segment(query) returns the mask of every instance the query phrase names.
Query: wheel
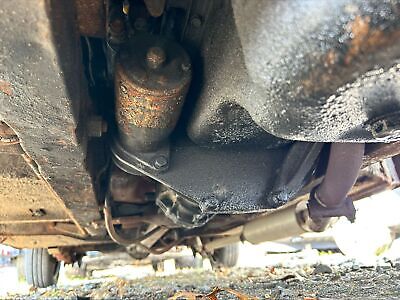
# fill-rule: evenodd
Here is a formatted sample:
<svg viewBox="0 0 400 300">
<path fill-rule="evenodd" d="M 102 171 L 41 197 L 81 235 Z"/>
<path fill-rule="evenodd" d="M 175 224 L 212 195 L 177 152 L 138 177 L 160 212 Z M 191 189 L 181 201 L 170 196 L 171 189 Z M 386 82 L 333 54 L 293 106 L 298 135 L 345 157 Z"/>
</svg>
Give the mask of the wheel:
<svg viewBox="0 0 400 300">
<path fill-rule="evenodd" d="M 58 279 L 59 273 L 60 263 L 53 257 L 48 253 L 47 249 L 43 248 L 36 249 L 26 249 L 24 252 L 25 270 L 25 274 L 27 283 L 35 287 L 44 288 L 56 284 Z"/>
<path fill-rule="evenodd" d="M 213 263 L 213 267 L 234 267 L 237 263 L 239 255 L 239 243 L 235 243 L 237 244 L 232 244 L 219 249 L 215 249 L 213 257 L 214 261 Z"/>
</svg>

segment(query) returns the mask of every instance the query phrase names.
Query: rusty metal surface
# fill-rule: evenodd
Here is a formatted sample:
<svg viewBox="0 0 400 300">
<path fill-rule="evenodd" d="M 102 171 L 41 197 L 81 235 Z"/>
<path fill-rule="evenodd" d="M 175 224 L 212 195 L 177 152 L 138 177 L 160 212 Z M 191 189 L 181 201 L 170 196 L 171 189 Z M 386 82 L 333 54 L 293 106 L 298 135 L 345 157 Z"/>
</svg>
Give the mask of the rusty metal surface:
<svg viewBox="0 0 400 300">
<path fill-rule="evenodd" d="M 50 220 L 70 220 L 66 210 L 65 206 L 61 205 L 51 192 L 48 187 L 33 171 L 26 163 L 22 156 L 4 153 L 0 153 L 0 223 L 13 221 L 20 222 L 26 222 L 30 221 L 34 222 Z M 35 212 L 43 211 L 42 217 Z"/>
<path fill-rule="evenodd" d="M 317 1 L 289 0 L 269 2 L 255 1 L 247 3 L 236 0 L 232 0 L 235 21 L 243 50 L 245 62 L 249 75 L 258 87 L 264 91 L 268 98 L 259 101 L 259 105 L 245 100 L 242 103 L 250 113 L 255 121 L 268 132 L 284 138 L 300 140 L 332 142 L 337 141 L 380 141 L 373 133 L 372 123 L 377 119 L 385 119 L 385 115 L 400 110 L 399 84 L 400 30 L 400 1 L 364 0 L 335 0 Z"/>
<path fill-rule="evenodd" d="M 214 120 L 218 119 L 223 124 L 231 124 L 230 115 L 221 115 L 221 109 L 235 104 L 248 112 L 252 120 L 267 132 L 282 138 L 305 141 L 324 142 L 363 142 L 399 140 L 399 135 L 389 134 L 382 139 L 374 133 L 375 122 L 386 121 L 389 113 L 400 111 L 399 74 L 398 60 L 400 56 L 400 0 L 326 0 L 238 1 L 225 5 L 223 1 L 215 1 L 221 4 L 213 10 L 213 15 L 207 27 L 202 47 L 204 78 L 189 126 L 190 137 L 195 141 L 220 144 L 227 140 L 214 135 L 215 130 L 224 132 Z M 239 133 L 238 139 L 245 140 L 246 132 L 236 132 L 232 130 L 224 135 Z M 232 126 L 225 126 L 225 132 Z"/>
<path fill-rule="evenodd" d="M 354 200 L 358 200 L 388 189 L 392 190 L 398 187 L 400 182 L 395 167 L 395 165 L 391 159 L 389 159 L 373 164 L 361 170 L 358 177 L 357 181 L 348 195 L 350 197 Z"/>
<path fill-rule="evenodd" d="M 155 225 L 163 227 L 162 226 L 170 228 L 174 228 L 179 227 L 164 215 L 162 214 L 152 214 L 154 215 L 136 216 L 132 216 L 113 218 L 112 222 L 116 225 L 122 225 L 123 228 L 134 228 L 139 226 L 144 224 L 142 223 Z"/>
<path fill-rule="evenodd" d="M 172 131 L 178 120 L 191 77 L 191 66 L 188 56 L 180 46 L 172 42 L 161 39 L 148 37 L 134 39 L 127 47 L 122 50 L 117 61 L 115 81 L 116 92 L 116 116 L 122 144 L 129 149 L 146 150 L 153 149 L 162 144 Z M 165 53 L 165 60 L 156 68 L 147 62 L 148 50 L 154 47 L 162 48 Z M 150 63 L 154 57 L 150 56 Z"/>
<path fill-rule="evenodd" d="M 48 251 L 50 255 L 57 259 L 57 261 L 62 261 L 66 264 L 72 264 L 74 261 L 72 253 L 70 253 L 67 251 L 62 251 L 61 248 L 49 248 Z"/>
<path fill-rule="evenodd" d="M 95 239 L 89 240 L 81 235 L 76 226 L 72 223 L 61 223 L 47 222 L 47 223 L 5 224 L 0 224 L 0 241 L 5 244 L 18 248 L 27 248 L 50 247 L 74 245 L 90 245 L 110 243 L 110 240 L 104 238 L 100 239 Z M 58 225 L 63 226 L 67 226 L 69 228 L 68 232 L 65 230 L 59 230 Z"/>
<path fill-rule="evenodd" d="M 1 121 L 0 122 L 0 153 L 6 153 L 11 154 L 20 155 L 24 154 L 24 152 L 20 145 L 20 142 L 16 132 L 5 123 Z"/>
<path fill-rule="evenodd" d="M 10 145 L 6 144 L 0 145 L 0 153 L 17 154 L 21 155 L 25 153 L 19 144 L 20 143 L 15 143 L 17 144 Z"/>
<path fill-rule="evenodd" d="M 54 229 L 54 223 L 50 222 L 45 223 L 41 222 L 39 223 L 18 223 L 4 224 L 0 224 L 0 236 L 4 236 L 25 235 L 37 235 L 58 234 Z"/>
<path fill-rule="evenodd" d="M 390 182 L 378 176 L 370 176 L 366 177 L 359 178 L 359 179 L 348 194 L 349 197 L 354 201 L 362 199 L 388 189 L 393 189 L 394 187 Z"/>
<path fill-rule="evenodd" d="M 48 220 L 41 222 L 33 222 L 21 223 L 17 222 L 7 223 L 0 223 L 0 235 L 3 236 L 29 235 L 62 235 L 75 237 L 80 238 L 86 238 L 86 236 L 81 233 L 78 228 L 72 221 L 66 222 Z"/>
<path fill-rule="evenodd" d="M 400 141 L 389 143 L 385 143 L 367 144 L 366 147 L 364 157 L 364 166 L 378 162 L 390 157 L 400 154 Z"/>
<path fill-rule="evenodd" d="M 249 76 L 244 61 L 243 53 L 239 38 L 235 27 L 235 23 L 229 3 L 222 1 L 201 1 L 193 1 L 193 4 L 211 6 L 211 12 L 207 18 L 207 22 L 198 29 L 189 27 L 187 30 L 189 34 L 184 36 L 186 40 L 195 34 L 205 33 L 199 48 L 201 52 L 197 60 L 192 61 L 196 67 L 202 70 L 201 78 L 196 78 L 195 72 L 193 84 L 197 85 L 189 91 L 188 103 L 186 114 L 191 113 L 187 130 L 190 139 L 197 144 L 205 145 L 222 144 L 260 144 L 272 148 L 285 144 L 285 141 L 268 133 L 256 124 L 247 110 L 240 104 L 241 100 L 247 99 L 258 106 L 258 99 L 265 98 L 265 95 L 261 95 Z"/>
<path fill-rule="evenodd" d="M 145 177 L 132 175 L 122 171 L 118 168 L 114 168 L 110 177 L 109 188 L 110 193 L 112 197 L 114 202 L 123 202 L 141 204 L 145 204 L 152 200 L 147 197 L 146 194 L 155 192 L 155 184 Z"/>
<path fill-rule="evenodd" d="M 78 28 L 81 35 L 84 35 L 94 37 L 104 37 L 106 28 L 105 25 L 105 9 L 104 0 L 75 0 L 75 4 L 76 8 Z"/>
<path fill-rule="evenodd" d="M 12 145 L 19 144 L 19 139 L 15 132 L 5 123 L 0 121 L 0 147 L 3 146 L 8 146 Z"/>
<path fill-rule="evenodd" d="M 67 236 L 54 234 L 55 235 L 20 235 L 1 237 L 0 235 L 0 241 L 3 240 L 2 243 L 19 249 L 26 248 L 46 248 L 62 246 L 74 246 L 89 245 L 102 244 L 109 243 L 109 241 L 90 241 Z"/>
<path fill-rule="evenodd" d="M 69 247 L 58 247 L 56 248 L 52 248 L 48 249 L 49 254 L 53 256 L 53 257 L 57 259 L 57 261 L 61 261 L 65 263 L 66 264 L 71 264 L 78 260 L 79 257 L 78 257 L 76 252 L 72 251 L 73 248 Z"/>
<path fill-rule="evenodd" d="M 85 167 L 86 149 L 85 151 L 84 124 L 86 110 L 80 109 L 87 106 L 87 96 L 85 92 L 86 83 L 82 75 L 78 33 L 74 31 L 75 13 L 74 8 L 70 1 L 20 1 L 3 1 L 0 13 L 0 20 L 2 45 L 1 49 L 0 80 L 11 89 L 7 92 L 0 92 L 0 119 L 8 123 L 18 135 L 22 146 L 32 159 L 40 174 L 63 201 L 74 217 L 83 226 L 89 226 L 90 222 L 100 217 L 96 200 L 92 187 L 92 181 Z M 13 13 L 18 7 L 18 17 Z"/>
<path fill-rule="evenodd" d="M 162 172 L 154 171 L 138 161 L 128 160 L 132 157 L 123 152 L 113 149 L 114 161 L 118 166 L 126 167 L 125 162 L 129 163 L 126 171 L 136 175 L 138 171 L 172 188 L 182 196 L 191 199 L 200 206 L 201 211 L 205 216 L 209 213 L 239 213 L 260 211 L 279 207 L 290 201 L 309 179 L 318 158 L 322 144 L 298 142 L 289 147 L 278 150 L 267 150 L 262 147 L 254 147 L 250 145 L 242 148 L 238 147 L 203 148 L 187 142 L 174 144 L 171 148 L 171 167 L 168 171 Z"/>
<path fill-rule="evenodd" d="M 82 234 L 76 226 L 70 222 L 52 222 L 49 226 L 51 229 L 58 233 L 61 233 L 69 236 L 81 238 L 84 238 L 85 236 L 86 235 Z"/>
</svg>

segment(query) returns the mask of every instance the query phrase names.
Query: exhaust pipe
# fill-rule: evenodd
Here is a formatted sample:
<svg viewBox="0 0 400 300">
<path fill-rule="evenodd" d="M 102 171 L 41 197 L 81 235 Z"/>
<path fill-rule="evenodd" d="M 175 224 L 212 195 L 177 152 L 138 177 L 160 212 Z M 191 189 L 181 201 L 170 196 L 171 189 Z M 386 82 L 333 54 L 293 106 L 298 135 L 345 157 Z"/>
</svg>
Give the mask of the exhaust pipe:
<svg viewBox="0 0 400 300">
<path fill-rule="evenodd" d="M 227 245 L 242 241 L 247 241 L 253 244 L 257 244 L 266 241 L 271 241 L 299 235 L 309 231 L 314 231 L 318 232 L 324 230 L 328 224 L 330 219 L 319 220 L 315 222 L 309 218 L 306 202 L 302 201 L 296 205 L 292 205 L 275 211 L 271 213 L 255 219 L 244 225 L 239 227 L 235 230 L 237 233 L 233 235 L 216 239 L 205 244 L 204 248 L 206 252 L 211 252 L 216 249 L 221 248 Z"/>
</svg>

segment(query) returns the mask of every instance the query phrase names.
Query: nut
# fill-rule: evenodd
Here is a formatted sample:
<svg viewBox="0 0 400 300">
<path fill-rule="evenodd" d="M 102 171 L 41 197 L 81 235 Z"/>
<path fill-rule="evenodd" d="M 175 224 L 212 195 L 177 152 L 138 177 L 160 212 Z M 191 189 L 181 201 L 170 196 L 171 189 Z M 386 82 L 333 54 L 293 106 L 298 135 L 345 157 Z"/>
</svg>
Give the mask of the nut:
<svg viewBox="0 0 400 300">
<path fill-rule="evenodd" d="M 200 17 L 196 16 L 192 17 L 194 18 L 191 18 L 190 22 L 191 26 L 193 26 L 195 28 L 200 28 L 202 24 L 202 21 Z"/>
<path fill-rule="evenodd" d="M 167 167 L 168 165 L 168 159 L 164 156 L 159 156 L 155 158 L 154 163 L 154 167 L 157 169 L 162 169 Z"/>
<path fill-rule="evenodd" d="M 166 60 L 166 55 L 164 51 L 161 47 L 151 47 L 148 51 L 146 56 L 146 60 L 149 67 L 153 69 L 156 69 L 160 67 Z"/>
<path fill-rule="evenodd" d="M 181 65 L 182 70 L 186 72 L 190 70 L 191 69 L 191 65 L 189 63 L 185 62 L 184 61 Z"/>
<path fill-rule="evenodd" d="M 29 209 L 30 212 L 32 217 L 41 217 L 46 215 L 46 211 L 44 209 L 40 208 L 41 209 Z"/>
</svg>

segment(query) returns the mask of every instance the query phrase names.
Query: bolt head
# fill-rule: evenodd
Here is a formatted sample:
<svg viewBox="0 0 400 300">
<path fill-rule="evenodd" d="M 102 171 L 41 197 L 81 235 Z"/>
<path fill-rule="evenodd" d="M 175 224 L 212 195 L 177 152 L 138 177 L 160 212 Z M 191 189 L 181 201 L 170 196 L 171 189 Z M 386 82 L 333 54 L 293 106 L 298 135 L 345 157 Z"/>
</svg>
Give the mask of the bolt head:
<svg viewBox="0 0 400 300">
<path fill-rule="evenodd" d="M 385 119 L 381 119 L 372 124 L 371 129 L 372 135 L 376 138 L 378 138 L 383 137 L 389 133 L 390 133 L 389 130 L 387 121 Z"/>
<path fill-rule="evenodd" d="M 125 25 L 123 20 L 119 18 L 116 18 L 116 19 L 111 22 L 110 21 L 109 27 L 112 33 L 115 34 L 119 34 L 123 33 L 125 29 Z"/>
<path fill-rule="evenodd" d="M 146 55 L 146 59 L 147 63 L 150 68 L 155 69 L 159 68 L 166 60 L 166 55 L 164 50 L 160 47 L 150 47 Z"/>
<path fill-rule="evenodd" d="M 162 169 L 168 166 L 168 159 L 164 156 L 159 156 L 155 158 L 154 163 L 154 167 L 157 169 Z"/>
<path fill-rule="evenodd" d="M 184 61 L 181 65 L 182 70 L 185 72 L 189 71 L 191 68 L 191 67 L 190 63 L 185 62 Z"/>
<path fill-rule="evenodd" d="M 202 21 L 200 17 L 196 16 L 194 17 L 190 20 L 190 24 L 195 28 L 200 28 L 202 24 Z"/>
<path fill-rule="evenodd" d="M 41 217 L 46 215 L 46 213 L 44 209 L 34 209 L 36 210 L 31 209 L 30 210 L 32 217 Z"/>
</svg>

